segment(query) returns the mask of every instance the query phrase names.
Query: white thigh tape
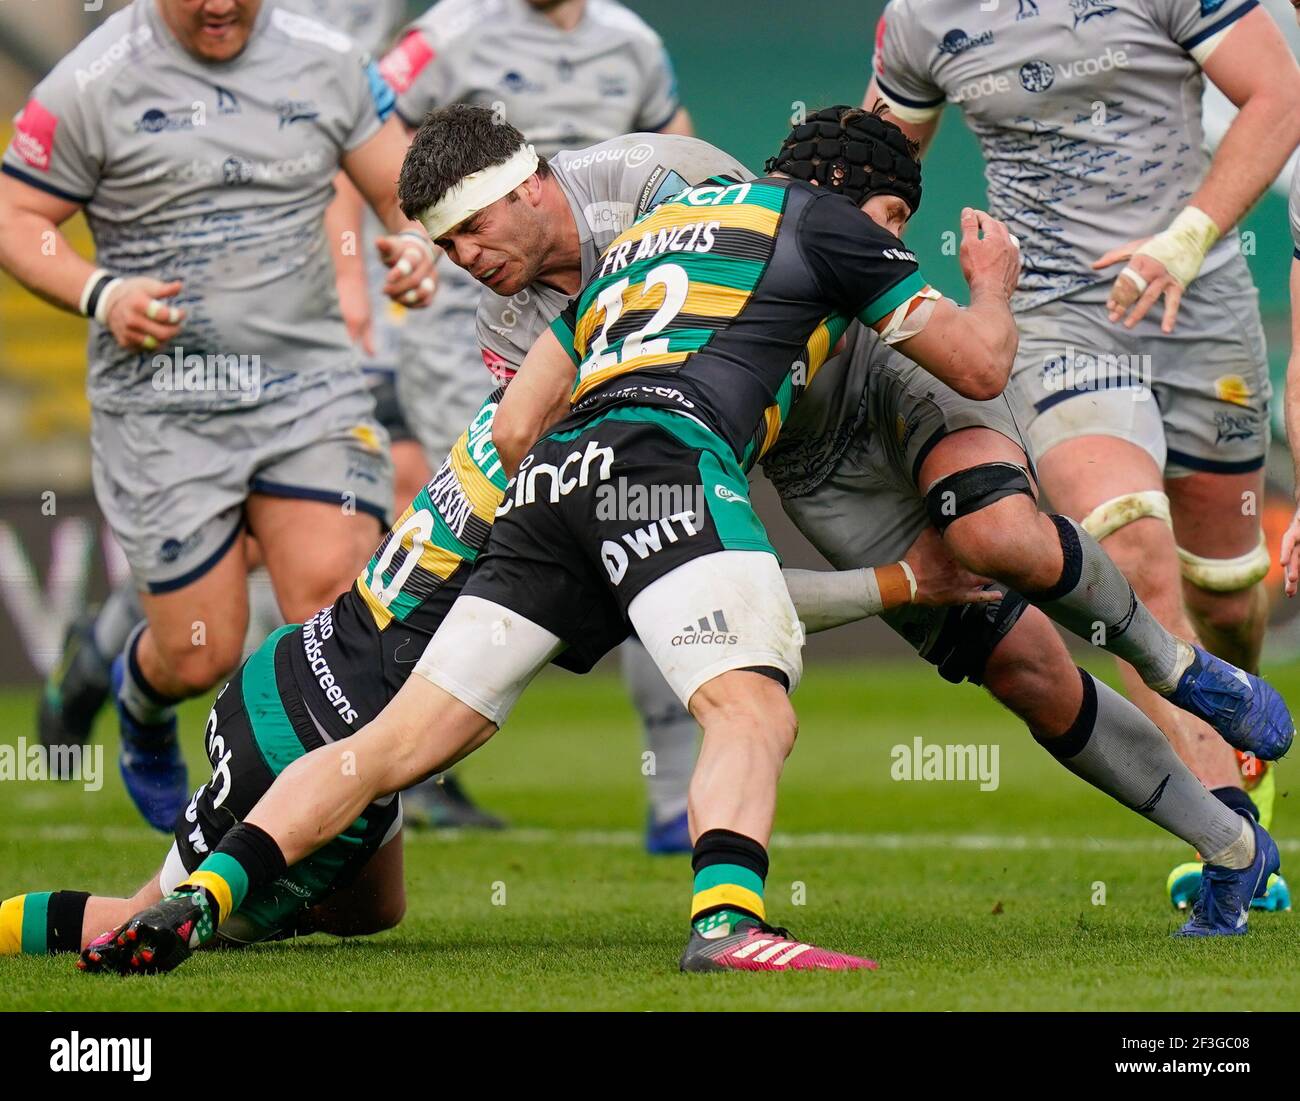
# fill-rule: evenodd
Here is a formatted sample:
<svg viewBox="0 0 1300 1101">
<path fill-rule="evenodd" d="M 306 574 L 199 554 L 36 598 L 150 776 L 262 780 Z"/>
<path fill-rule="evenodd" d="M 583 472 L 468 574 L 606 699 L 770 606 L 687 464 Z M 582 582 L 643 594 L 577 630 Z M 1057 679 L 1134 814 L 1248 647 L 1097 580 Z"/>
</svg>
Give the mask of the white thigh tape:
<svg viewBox="0 0 1300 1101">
<path fill-rule="evenodd" d="M 1123 495 L 1104 502 L 1092 510 L 1083 520 L 1081 525 L 1087 533 L 1099 542 L 1111 534 L 1134 521 L 1147 517 L 1154 517 L 1172 526 L 1168 495 L 1159 490 L 1148 490 Z"/>
</svg>

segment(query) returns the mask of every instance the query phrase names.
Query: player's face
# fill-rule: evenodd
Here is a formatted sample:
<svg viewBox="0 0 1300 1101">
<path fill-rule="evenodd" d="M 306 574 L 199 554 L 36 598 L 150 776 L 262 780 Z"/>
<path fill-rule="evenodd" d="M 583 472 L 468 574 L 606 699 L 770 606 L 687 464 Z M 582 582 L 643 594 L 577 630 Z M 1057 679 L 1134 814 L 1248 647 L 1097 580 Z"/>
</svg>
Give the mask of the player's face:
<svg viewBox="0 0 1300 1101">
<path fill-rule="evenodd" d="M 546 247 L 540 216 L 532 204 L 517 197 L 507 196 L 491 204 L 463 222 L 436 243 L 445 250 L 449 259 L 497 294 L 509 297 L 535 281 Z"/>
<path fill-rule="evenodd" d="M 860 208 L 879 225 L 901 239 L 904 228 L 911 214 L 910 206 L 901 198 L 891 195 L 873 195 Z"/>
<path fill-rule="evenodd" d="M 245 48 L 263 0 L 160 0 L 161 10 L 169 28 L 188 52 L 204 60 L 218 62 L 231 60 Z"/>
</svg>

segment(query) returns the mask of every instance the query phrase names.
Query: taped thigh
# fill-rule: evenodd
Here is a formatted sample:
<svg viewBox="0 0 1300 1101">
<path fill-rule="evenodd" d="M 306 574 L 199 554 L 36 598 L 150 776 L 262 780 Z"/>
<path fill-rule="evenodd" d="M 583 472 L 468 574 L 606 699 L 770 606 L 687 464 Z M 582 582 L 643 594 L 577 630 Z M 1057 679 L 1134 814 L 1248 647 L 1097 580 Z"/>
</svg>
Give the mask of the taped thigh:
<svg viewBox="0 0 1300 1101">
<path fill-rule="evenodd" d="M 503 605 L 472 595 L 461 595 L 453 605 L 415 667 L 415 672 L 500 727 L 531 680 L 563 647 L 560 637 Z"/>
<path fill-rule="evenodd" d="M 1007 462 L 991 462 L 967 468 L 941 478 L 930 487 L 925 496 L 927 512 L 934 527 L 942 534 L 955 519 L 977 512 L 1002 499 L 1020 492 L 1035 500 L 1028 474 L 1022 466 Z"/>
</svg>

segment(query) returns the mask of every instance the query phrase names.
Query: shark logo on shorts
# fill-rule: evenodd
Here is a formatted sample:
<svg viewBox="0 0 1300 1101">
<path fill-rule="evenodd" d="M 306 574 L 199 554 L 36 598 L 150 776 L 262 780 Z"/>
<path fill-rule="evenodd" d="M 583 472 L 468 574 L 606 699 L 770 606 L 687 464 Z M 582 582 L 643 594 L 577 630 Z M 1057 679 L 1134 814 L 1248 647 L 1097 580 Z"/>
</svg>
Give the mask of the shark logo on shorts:
<svg viewBox="0 0 1300 1101">
<path fill-rule="evenodd" d="M 1228 442 L 1248 440 L 1256 437 L 1259 431 L 1258 417 L 1253 413 L 1215 412 L 1216 444 Z"/>
</svg>

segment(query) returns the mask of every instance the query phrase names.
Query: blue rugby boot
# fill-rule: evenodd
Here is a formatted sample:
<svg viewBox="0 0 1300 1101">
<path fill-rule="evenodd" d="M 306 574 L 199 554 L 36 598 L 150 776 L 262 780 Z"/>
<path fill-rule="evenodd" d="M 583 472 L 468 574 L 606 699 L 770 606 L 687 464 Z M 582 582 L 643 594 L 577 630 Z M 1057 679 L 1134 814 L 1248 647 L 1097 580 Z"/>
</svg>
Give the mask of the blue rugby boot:
<svg viewBox="0 0 1300 1101">
<path fill-rule="evenodd" d="M 119 696 L 124 674 L 124 659 L 120 654 L 112 663 L 111 676 L 112 696 L 119 719 L 121 736 L 120 770 L 128 793 L 137 808 L 150 825 L 163 832 L 171 832 L 178 816 L 186 806 L 189 795 L 187 771 L 178 742 L 178 724 L 175 715 L 165 722 L 154 725 L 141 724 L 126 710 Z"/>
<path fill-rule="evenodd" d="M 1218 658 L 1196 645 L 1192 645 L 1193 660 L 1167 698 L 1174 704 L 1207 722 L 1233 747 L 1265 761 L 1279 759 L 1289 750 L 1295 733 L 1295 725 L 1286 704 L 1278 692 L 1262 679 Z"/>
<path fill-rule="evenodd" d="M 1267 897 L 1270 879 L 1280 868 L 1280 859 L 1277 847 L 1270 835 L 1250 816 L 1244 815 L 1254 831 L 1256 842 L 1255 858 L 1247 868 L 1233 869 L 1206 863 L 1203 868 L 1199 891 L 1192 905 L 1192 917 L 1173 935 L 1188 937 L 1242 935 L 1247 932 L 1248 911 L 1254 899 Z"/>
<path fill-rule="evenodd" d="M 648 854 L 657 855 L 690 854 L 693 850 L 693 846 L 689 831 L 687 811 L 682 811 L 679 815 L 661 822 L 657 822 L 653 810 L 648 813 L 645 837 L 645 848 Z"/>
</svg>

